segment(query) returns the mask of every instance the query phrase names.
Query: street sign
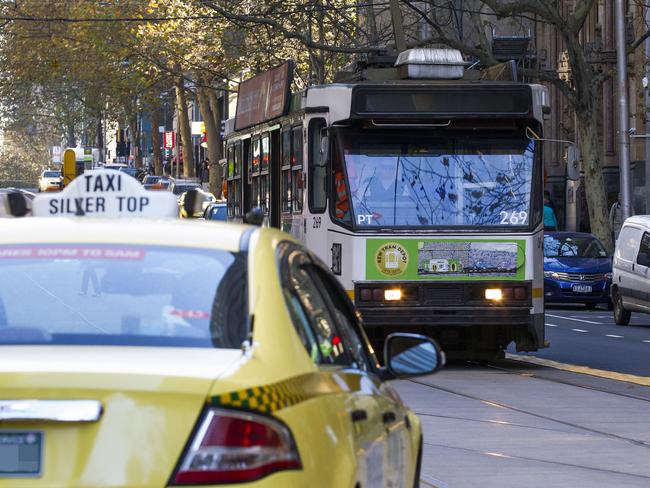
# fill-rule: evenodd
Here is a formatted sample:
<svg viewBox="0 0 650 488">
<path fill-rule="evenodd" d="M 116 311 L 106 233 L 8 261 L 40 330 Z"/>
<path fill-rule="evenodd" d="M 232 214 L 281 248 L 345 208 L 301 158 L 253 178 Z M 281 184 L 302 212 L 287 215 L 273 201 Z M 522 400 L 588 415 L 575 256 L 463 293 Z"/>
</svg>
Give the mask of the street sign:
<svg viewBox="0 0 650 488">
<path fill-rule="evenodd" d="M 52 162 L 57 164 L 61 164 L 62 160 L 62 150 L 61 146 L 53 146 L 52 149 Z"/>
<path fill-rule="evenodd" d="M 54 217 L 77 216 L 118 218 L 123 217 L 138 217 L 155 218 L 178 217 L 177 197 L 170 192 L 152 192 L 145 190 L 138 180 L 130 176 L 126 173 L 114 170 L 103 169 L 88 171 L 73 180 L 62 192 L 54 194 L 39 194 L 33 201 L 33 216 L 38 217 Z"/>
<path fill-rule="evenodd" d="M 76 158 L 76 153 L 74 149 L 66 149 L 64 153 L 63 160 L 63 183 L 64 187 L 71 183 L 77 175 Z"/>
<path fill-rule="evenodd" d="M 194 135 L 201 135 L 204 131 L 205 133 L 205 122 L 199 121 L 193 121 L 191 124 L 191 134 Z"/>
</svg>

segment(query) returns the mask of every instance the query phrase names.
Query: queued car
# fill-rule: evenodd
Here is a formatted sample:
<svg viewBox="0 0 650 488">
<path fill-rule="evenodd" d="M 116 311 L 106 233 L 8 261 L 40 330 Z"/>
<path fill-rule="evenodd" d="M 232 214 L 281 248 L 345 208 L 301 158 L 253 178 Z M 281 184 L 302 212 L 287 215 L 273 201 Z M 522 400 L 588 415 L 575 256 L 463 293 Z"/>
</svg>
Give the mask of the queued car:
<svg viewBox="0 0 650 488">
<path fill-rule="evenodd" d="M 583 304 L 588 308 L 593 309 L 599 304 L 605 304 L 611 308 L 610 287 L 612 280 L 612 259 L 599 239 L 590 233 L 566 232 L 546 232 L 544 236 L 544 298 L 546 302 Z"/>
<path fill-rule="evenodd" d="M 38 182 L 38 191 L 41 192 L 53 191 L 57 191 L 61 190 L 63 179 L 60 170 L 55 170 L 49 169 L 43 171 L 39 177 Z"/>
<path fill-rule="evenodd" d="M 213 202 L 208 205 L 205 209 L 203 213 L 203 220 L 220 221 L 227 222 L 228 213 L 227 202 Z"/>
<path fill-rule="evenodd" d="M 146 192 L 136 180 L 122 179 L 118 189 L 112 172 L 99 170 L 88 175 L 88 187 L 100 190 L 88 193 L 81 178 L 73 181 L 56 201 L 53 194 L 35 198 L 33 218 L 7 219 L 0 237 L 0 361 L 2 448 L 0 488 L 59 486 L 161 487 L 166 486 L 334 487 L 418 486 L 423 433 L 418 417 L 404 405 L 391 383 L 391 379 L 433 373 L 445 360 L 435 341 L 415 334 L 395 334 L 386 339 L 385 366 L 380 368 L 350 299 L 327 267 L 288 235 L 274 229 L 221 223 L 208 224 L 175 219 L 176 200 L 167 192 Z"/>
<path fill-rule="evenodd" d="M 178 197 L 188 190 L 197 188 L 201 189 L 201 184 L 195 180 L 180 179 L 176 179 L 172 181 L 172 182 L 169 188 L 172 193 Z"/>
<path fill-rule="evenodd" d="M 179 216 L 182 218 L 203 218 L 207 207 L 216 202 L 215 196 L 211 193 L 203 190 L 199 187 L 195 187 L 181 194 L 179 201 Z"/>
<path fill-rule="evenodd" d="M 146 190 L 168 190 L 174 180 L 174 178 L 170 176 L 154 175 L 146 175 L 143 180 L 143 185 Z"/>
</svg>

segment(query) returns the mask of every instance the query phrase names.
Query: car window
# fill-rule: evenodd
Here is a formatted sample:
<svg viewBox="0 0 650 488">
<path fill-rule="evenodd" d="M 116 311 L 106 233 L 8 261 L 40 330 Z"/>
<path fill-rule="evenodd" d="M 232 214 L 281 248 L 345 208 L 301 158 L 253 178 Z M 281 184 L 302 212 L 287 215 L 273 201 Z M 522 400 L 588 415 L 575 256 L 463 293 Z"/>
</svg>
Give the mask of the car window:
<svg viewBox="0 0 650 488">
<path fill-rule="evenodd" d="M 598 239 L 590 236 L 560 235 L 544 235 L 544 257 L 549 258 L 568 257 L 591 258 L 607 258 L 607 253 L 604 247 Z"/>
<path fill-rule="evenodd" d="M 638 254 L 637 255 L 637 263 L 645 265 L 644 263 L 639 263 L 638 256 L 639 254 L 644 253 L 648 255 L 650 255 L 650 235 L 648 232 L 644 232 L 641 241 Z"/>
<path fill-rule="evenodd" d="M 616 257 L 628 261 L 634 261 L 639 246 L 639 242 L 641 234 L 640 230 L 634 227 L 626 226 L 621 230 L 616 245 Z"/>
<path fill-rule="evenodd" d="M 330 304 L 319 288 L 323 284 L 314 280 L 314 276 L 309 272 L 310 260 L 301 250 L 293 249 L 287 253 L 286 258 L 279 266 L 284 267 L 283 286 L 285 290 L 285 301 L 294 322 L 296 328 L 310 357 L 320 364 L 359 368 L 364 366 L 356 361 L 352 355 L 338 324 Z M 317 354 L 314 350 L 314 342 L 311 338 L 315 339 Z"/>
<path fill-rule="evenodd" d="M 357 319 L 345 302 L 345 297 L 341 296 L 340 286 L 319 267 L 312 265 L 308 268 L 314 280 L 317 284 L 319 290 L 328 290 L 323 295 L 332 312 L 343 343 L 346 349 L 359 369 L 366 371 L 371 370 L 366 352 L 364 340 L 358 334 L 355 326 Z"/>
<path fill-rule="evenodd" d="M 225 251 L 165 246 L 64 244 L 0 245 L 0 311 L 0 344 L 105 345 L 239 348 L 248 335 L 244 298 L 246 285 L 246 261 L 244 255 Z"/>
<path fill-rule="evenodd" d="M 57 171 L 45 171 L 43 174 L 44 177 L 60 177 L 61 173 Z"/>
</svg>

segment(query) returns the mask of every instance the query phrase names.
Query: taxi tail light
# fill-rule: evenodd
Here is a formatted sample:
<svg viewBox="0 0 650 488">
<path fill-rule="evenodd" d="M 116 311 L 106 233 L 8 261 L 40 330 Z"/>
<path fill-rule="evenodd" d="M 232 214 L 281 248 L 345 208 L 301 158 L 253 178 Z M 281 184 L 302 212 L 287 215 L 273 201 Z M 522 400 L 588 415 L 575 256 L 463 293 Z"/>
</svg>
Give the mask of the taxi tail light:
<svg viewBox="0 0 650 488">
<path fill-rule="evenodd" d="M 192 485 L 248 482 L 256 480 L 278 471 L 286 470 L 301 469 L 302 465 L 292 434 L 286 425 L 272 418 L 252 413 L 218 409 L 209 409 L 184 454 L 173 478 L 173 485 Z"/>
</svg>

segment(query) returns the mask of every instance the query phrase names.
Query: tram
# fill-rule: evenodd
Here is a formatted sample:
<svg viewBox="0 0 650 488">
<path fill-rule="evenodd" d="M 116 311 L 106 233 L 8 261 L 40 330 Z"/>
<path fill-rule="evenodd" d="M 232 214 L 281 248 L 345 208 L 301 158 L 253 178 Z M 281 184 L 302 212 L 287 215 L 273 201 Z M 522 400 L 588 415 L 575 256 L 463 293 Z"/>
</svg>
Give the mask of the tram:
<svg viewBox="0 0 650 488">
<path fill-rule="evenodd" d="M 459 51 L 415 49 L 401 54 L 394 66 L 366 67 L 344 81 L 310 87 L 298 93 L 289 93 L 292 67 L 289 62 L 240 84 L 236 116 L 226 122 L 227 190 L 229 219 L 238 221 L 253 207 L 262 208 L 266 225 L 279 227 L 301 241 L 336 273 L 361 313 L 368 336 L 378 347 L 389 332 L 422 332 L 438 340 L 448 354 L 477 359 L 498 358 L 512 341 L 518 351 L 534 351 L 544 346 L 543 283 L 542 165 L 540 137 L 544 114 L 549 112 L 547 89 L 542 85 L 469 79 Z"/>
</svg>

